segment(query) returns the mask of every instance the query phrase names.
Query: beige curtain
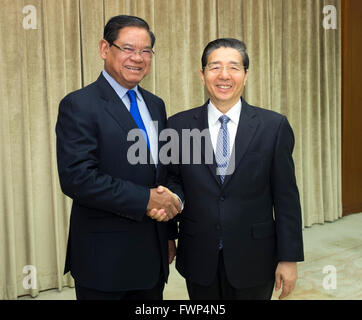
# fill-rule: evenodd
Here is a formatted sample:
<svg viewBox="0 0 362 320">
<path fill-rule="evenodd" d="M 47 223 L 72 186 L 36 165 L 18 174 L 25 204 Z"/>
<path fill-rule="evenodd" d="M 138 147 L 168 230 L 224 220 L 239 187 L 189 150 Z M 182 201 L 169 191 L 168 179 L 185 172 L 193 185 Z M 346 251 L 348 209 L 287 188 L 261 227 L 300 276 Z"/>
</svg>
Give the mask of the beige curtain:
<svg viewBox="0 0 362 320">
<path fill-rule="evenodd" d="M 42 290 L 74 285 L 70 276 L 63 276 L 63 271 L 71 201 L 61 193 L 57 173 L 54 129 L 60 99 L 68 93 L 94 81 L 102 70 L 103 64 L 98 52 L 98 43 L 102 36 L 104 24 L 112 16 L 119 14 L 137 15 L 146 19 L 156 35 L 155 57 L 151 71 L 141 85 L 165 99 L 169 115 L 202 104 L 207 98 L 201 83 L 199 73 L 202 50 L 208 42 L 218 37 L 234 37 L 245 40 L 250 58 L 250 73 L 245 95 L 249 103 L 271 109 L 286 114 L 294 130 L 296 141 L 294 155 L 297 179 L 301 195 L 304 226 L 336 220 L 341 217 L 341 52 L 340 0 L 88 0 L 0 0 L 0 159 L 0 299 L 12 299 L 25 294 L 35 296 Z M 335 5 L 338 15 L 337 30 L 322 28 L 324 5 Z M 29 15 L 23 8 L 30 3 L 36 10 L 36 29 L 24 29 L 23 20 Z M 36 287 L 27 290 L 23 282 L 32 274 L 26 266 L 36 267 Z"/>
</svg>

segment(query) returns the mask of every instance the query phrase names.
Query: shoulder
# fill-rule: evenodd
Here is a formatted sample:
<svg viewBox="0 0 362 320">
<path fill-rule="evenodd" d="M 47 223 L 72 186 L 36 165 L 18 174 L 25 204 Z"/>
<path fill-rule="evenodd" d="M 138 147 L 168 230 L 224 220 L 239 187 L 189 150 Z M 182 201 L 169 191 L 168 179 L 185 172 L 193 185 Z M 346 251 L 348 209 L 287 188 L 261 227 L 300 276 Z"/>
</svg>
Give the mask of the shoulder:
<svg viewBox="0 0 362 320">
<path fill-rule="evenodd" d="M 87 100 L 94 101 L 95 97 L 99 97 L 99 90 L 96 84 L 96 82 L 94 82 L 82 88 L 69 93 L 61 100 L 60 105 L 65 104 L 78 104 Z"/>
<path fill-rule="evenodd" d="M 154 103 L 159 103 L 164 105 L 164 103 L 163 99 L 147 90 L 139 86 L 138 85 L 138 89 L 139 91 L 142 95 L 145 100 L 152 101 Z"/>
<path fill-rule="evenodd" d="M 255 113 L 260 120 L 277 121 L 281 121 L 286 118 L 284 115 L 275 111 L 261 107 L 255 106 L 250 105 L 246 103 L 245 106 L 243 104 L 243 108 L 248 108 L 254 113 Z"/>
<path fill-rule="evenodd" d="M 97 111 L 101 97 L 100 90 L 95 81 L 85 87 L 69 93 L 60 101 L 59 106 L 59 115 L 67 115 L 73 117 L 83 117 L 87 118 L 89 117 L 93 118 Z"/>
<path fill-rule="evenodd" d="M 203 106 L 196 107 L 183 111 L 179 112 L 173 115 L 168 118 L 168 124 L 170 124 L 170 125 L 179 123 L 180 124 L 188 122 L 192 119 L 197 118 L 199 117 L 205 105 Z"/>
<path fill-rule="evenodd" d="M 250 116 L 256 116 L 259 121 L 260 124 L 269 128 L 273 128 L 277 130 L 278 130 L 281 125 L 285 124 L 289 127 L 289 123 L 286 116 L 282 114 L 272 110 L 261 107 L 250 105 L 246 103 L 244 105 L 243 103 L 244 112 L 242 109 L 242 113 L 245 112 Z"/>
<path fill-rule="evenodd" d="M 262 129 L 271 134 L 274 132 L 277 136 L 290 137 L 291 141 L 294 141 L 294 133 L 292 128 L 286 116 L 280 113 L 267 109 L 259 107 L 249 105 L 248 107 L 254 112 L 258 119 Z"/>
</svg>

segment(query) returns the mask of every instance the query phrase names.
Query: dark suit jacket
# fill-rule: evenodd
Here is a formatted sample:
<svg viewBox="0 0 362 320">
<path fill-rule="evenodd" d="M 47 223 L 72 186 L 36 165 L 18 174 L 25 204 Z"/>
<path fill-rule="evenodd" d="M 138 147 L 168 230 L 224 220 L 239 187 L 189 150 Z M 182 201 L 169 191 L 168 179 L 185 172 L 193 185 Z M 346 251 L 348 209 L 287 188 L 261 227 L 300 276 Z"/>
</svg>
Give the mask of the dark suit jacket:
<svg viewBox="0 0 362 320">
<path fill-rule="evenodd" d="M 292 153 L 294 145 L 294 136 L 286 117 L 275 112 L 248 105 L 246 101 L 242 101 L 242 109 L 235 141 L 235 171 L 230 175 L 226 176 L 224 184 L 220 184 L 220 178 L 216 173 L 215 156 L 212 164 L 205 164 L 205 143 L 212 149 L 210 134 L 201 142 L 201 164 L 192 164 L 193 160 L 191 155 L 191 164 L 169 165 L 169 178 L 168 187 L 185 201 L 184 211 L 179 215 L 179 236 L 177 252 L 176 268 L 186 279 L 201 285 L 209 285 L 215 277 L 218 263 L 219 241 L 222 236 L 225 267 L 229 281 L 235 288 L 245 288 L 263 284 L 273 279 L 277 263 L 281 261 L 303 261 L 303 253 L 301 213 L 298 189 L 296 183 Z M 182 138 L 182 129 L 208 129 L 207 103 L 203 106 L 179 113 L 169 118 L 168 127 L 176 130 Z M 190 149 L 196 144 L 191 140 Z M 180 164 L 182 154 L 180 141 Z"/>
<path fill-rule="evenodd" d="M 58 120 L 56 125 L 58 170 L 62 191 L 73 200 L 65 269 L 65 273 L 70 270 L 72 275 L 82 286 L 104 291 L 114 291 L 151 288 L 156 284 L 162 271 L 166 282 L 168 275 L 168 247 L 167 224 L 155 222 L 145 215 L 150 193 L 148 189 L 161 183 L 164 176 L 152 163 L 131 165 L 127 159 L 127 151 L 134 141 L 127 141 L 128 131 L 137 127 L 132 117 L 116 93 L 101 74 L 97 81 L 82 89 L 68 95 L 60 102 Z M 158 129 L 162 130 L 166 123 L 165 103 L 159 98 L 144 89 L 139 88 L 153 120 L 158 122 Z"/>
</svg>

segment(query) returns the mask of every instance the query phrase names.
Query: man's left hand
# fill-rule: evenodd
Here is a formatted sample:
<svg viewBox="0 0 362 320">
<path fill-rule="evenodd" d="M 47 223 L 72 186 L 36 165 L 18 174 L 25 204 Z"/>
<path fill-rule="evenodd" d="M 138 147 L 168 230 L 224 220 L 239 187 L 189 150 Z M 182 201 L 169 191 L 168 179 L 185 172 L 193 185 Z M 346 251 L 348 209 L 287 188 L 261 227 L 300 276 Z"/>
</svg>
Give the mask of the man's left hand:
<svg viewBox="0 0 362 320">
<path fill-rule="evenodd" d="M 295 286 L 297 279 L 298 275 L 297 270 L 297 263 L 295 262 L 279 262 L 276 270 L 275 277 L 275 291 L 278 291 L 282 286 L 282 292 L 279 297 L 279 299 L 282 299 L 289 295 L 293 290 Z"/>
</svg>

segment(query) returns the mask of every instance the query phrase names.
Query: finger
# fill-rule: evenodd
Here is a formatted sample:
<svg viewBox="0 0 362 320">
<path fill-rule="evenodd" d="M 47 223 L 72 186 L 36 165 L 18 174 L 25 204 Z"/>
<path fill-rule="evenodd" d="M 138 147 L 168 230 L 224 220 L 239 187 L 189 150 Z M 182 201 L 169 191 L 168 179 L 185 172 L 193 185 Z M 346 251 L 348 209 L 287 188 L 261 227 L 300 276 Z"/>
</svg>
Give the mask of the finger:
<svg viewBox="0 0 362 320">
<path fill-rule="evenodd" d="M 286 286 L 283 282 L 283 286 L 281 295 L 279 297 L 280 300 L 284 298 L 290 294 L 290 288 L 287 284 Z"/>
<path fill-rule="evenodd" d="M 159 211 L 160 217 L 158 221 L 161 222 L 161 221 L 165 222 L 169 221 L 170 218 L 169 217 L 166 211 L 164 210 L 166 209 L 160 209 Z"/>
<path fill-rule="evenodd" d="M 176 207 L 172 204 L 169 207 L 169 211 L 168 209 L 167 214 L 169 218 L 169 219 L 173 219 L 178 213 L 178 211 Z"/>
<path fill-rule="evenodd" d="M 172 203 L 174 206 L 178 214 L 179 213 L 181 212 L 181 203 L 177 196 L 174 194 L 172 194 Z"/>
<path fill-rule="evenodd" d="M 156 219 L 157 222 L 165 222 L 169 221 L 169 217 L 168 219 L 167 215 L 163 215 L 165 216 L 161 216 Z"/>
<path fill-rule="evenodd" d="M 170 220 L 166 213 L 160 218 L 161 219 L 157 221 L 161 222 L 166 222 Z"/>
<path fill-rule="evenodd" d="M 180 201 L 177 197 L 177 196 L 173 194 L 173 196 L 174 204 L 176 208 L 178 213 L 182 212 L 181 211 L 181 205 Z"/>
<path fill-rule="evenodd" d="M 295 283 L 293 280 L 284 280 L 283 283 L 283 288 L 282 293 L 280 299 L 284 298 L 289 295 L 293 291 Z"/>
<path fill-rule="evenodd" d="M 160 209 L 157 213 L 156 216 L 157 221 L 161 222 L 162 221 L 168 221 L 169 217 L 167 215 L 166 211 L 164 209 Z"/>
<path fill-rule="evenodd" d="M 160 193 L 159 194 L 164 192 L 165 190 L 166 189 L 162 186 L 158 186 L 156 190 L 158 192 L 156 193 Z"/>
<path fill-rule="evenodd" d="M 149 213 L 148 215 L 153 219 L 157 220 L 158 221 L 162 221 L 165 217 L 166 216 L 167 216 L 164 210 L 165 209 L 156 210 L 158 209 L 152 209 Z"/>
<path fill-rule="evenodd" d="M 151 218 L 155 218 L 153 217 L 157 214 L 158 210 L 156 209 L 151 209 L 153 210 L 149 210 L 147 213 L 147 215 L 151 217 Z"/>
<path fill-rule="evenodd" d="M 282 291 L 283 297 L 283 298 L 290 295 L 294 289 L 295 285 L 295 283 L 292 279 L 291 281 L 284 281 L 283 283 L 284 295 L 283 293 Z"/>
<path fill-rule="evenodd" d="M 171 196 L 173 194 L 167 187 L 163 186 L 158 186 L 161 187 L 162 187 L 163 191 L 167 191 Z"/>
<path fill-rule="evenodd" d="M 278 273 L 276 276 L 275 283 L 275 291 L 279 291 L 281 286 L 281 277 Z"/>
</svg>

